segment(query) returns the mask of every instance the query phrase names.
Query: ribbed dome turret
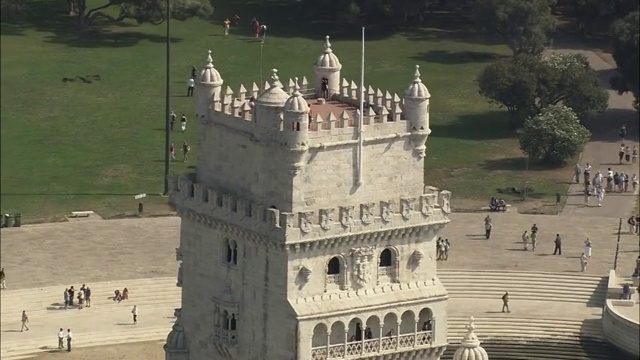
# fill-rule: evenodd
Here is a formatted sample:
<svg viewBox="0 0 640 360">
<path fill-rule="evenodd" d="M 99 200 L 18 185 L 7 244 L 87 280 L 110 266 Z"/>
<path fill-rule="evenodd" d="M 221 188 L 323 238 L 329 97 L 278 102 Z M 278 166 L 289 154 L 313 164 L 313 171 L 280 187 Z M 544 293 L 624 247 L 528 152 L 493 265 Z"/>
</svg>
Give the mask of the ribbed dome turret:
<svg viewBox="0 0 640 360">
<path fill-rule="evenodd" d="M 270 87 L 257 98 L 256 103 L 265 106 L 280 107 L 284 106 L 285 103 L 290 96 L 284 91 L 277 75 L 278 69 L 272 69 L 272 75 L 269 82 Z"/>
<path fill-rule="evenodd" d="M 467 332 L 466 336 L 462 340 L 460 348 L 457 349 L 453 356 L 453 360 L 489 360 L 487 352 L 480 346 L 480 342 L 478 338 L 474 333 L 475 329 L 474 318 L 470 317 L 469 323 L 467 326 Z"/>
<path fill-rule="evenodd" d="M 317 58 L 315 65 L 317 67 L 328 68 L 332 68 L 340 70 L 342 66 L 337 56 L 333 52 L 331 48 L 331 44 L 329 41 L 329 36 L 324 37 L 326 40 L 324 46 L 324 53 Z"/>
<path fill-rule="evenodd" d="M 419 65 L 416 65 L 416 70 L 414 74 L 414 79 L 411 85 L 406 89 L 405 93 L 405 97 L 411 98 L 428 99 L 430 98 L 430 94 L 426 86 L 422 82 L 421 77 L 420 79 Z"/>
<path fill-rule="evenodd" d="M 210 85 L 218 85 L 216 86 L 222 85 L 223 81 L 219 73 L 215 68 L 213 64 L 213 61 L 210 49 L 208 52 L 207 63 L 203 69 L 200 74 L 200 80 L 199 78 L 200 83 Z"/>
<path fill-rule="evenodd" d="M 285 103 L 284 107 L 284 111 L 290 112 L 307 113 L 309 112 L 309 108 L 308 104 L 300 92 L 300 88 L 298 84 L 298 79 L 296 76 L 295 80 L 295 84 L 293 90 L 293 94 L 289 97 Z"/>
<path fill-rule="evenodd" d="M 172 329 L 167 338 L 166 347 L 165 349 L 171 351 L 182 351 L 187 350 L 186 342 L 184 332 L 184 328 L 180 324 L 179 317 L 173 326 Z"/>
</svg>

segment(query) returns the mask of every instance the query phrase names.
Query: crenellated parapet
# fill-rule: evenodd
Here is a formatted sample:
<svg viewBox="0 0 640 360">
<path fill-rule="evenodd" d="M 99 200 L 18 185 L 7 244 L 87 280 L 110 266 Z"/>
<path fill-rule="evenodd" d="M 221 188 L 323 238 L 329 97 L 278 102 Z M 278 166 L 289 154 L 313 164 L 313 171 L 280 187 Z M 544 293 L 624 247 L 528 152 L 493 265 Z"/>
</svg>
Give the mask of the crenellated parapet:
<svg viewBox="0 0 640 360">
<path fill-rule="evenodd" d="M 180 211 L 192 211 L 254 232 L 280 241 L 284 244 L 304 243 L 321 239 L 342 237 L 372 232 L 393 234 L 393 230 L 404 231 L 408 228 L 436 224 L 445 224 L 449 222 L 448 216 L 451 212 L 450 200 L 451 192 L 426 186 L 424 194 L 414 197 L 404 197 L 397 199 L 387 199 L 359 204 L 346 204 L 332 208 L 310 209 L 296 213 L 284 212 L 237 195 L 220 191 L 195 182 L 188 177 L 173 177 L 170 181 L 170 203 Z"/>
</svg>

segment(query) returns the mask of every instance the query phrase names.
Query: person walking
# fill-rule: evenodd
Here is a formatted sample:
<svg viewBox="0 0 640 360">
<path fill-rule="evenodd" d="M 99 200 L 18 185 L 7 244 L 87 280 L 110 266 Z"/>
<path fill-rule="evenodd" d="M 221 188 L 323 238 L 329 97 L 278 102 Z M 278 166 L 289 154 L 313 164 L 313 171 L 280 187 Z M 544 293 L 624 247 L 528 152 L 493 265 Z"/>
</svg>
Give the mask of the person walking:
<svg viewBox="0 0 640 360">
<path fill-rule="evenodd" d="M 532 232 L 530 236 L 531 243 L 532 247 L 532 251 L 534 251 L 535 253 L 537 242 L 537 233 L 533 232 Z"/>
<path fill-rule="evenodd" d="M 587 238 L 585 242 L 584 254 L 589 258 L 591 257 L 592 251 L 592 245 L 591 241 Z"/>
<path fill-rule="evenodd" d="M 174 127 L 177 119 L 177 116 L 173 110 L 172 110 L 170 114 L 170 130 L 173 131 L 174 131 Z"/>
<path fill-rule="evenodd" d="M 580 176 L 582 172 L 582 169 L 580 165 L 578 164 L 576 164 L 574 171 L 575 180 L 576 184 L 580 183 Z"/>
<path fill-rule="evenodd" d="M 21 320 L 22 325 L 21 327 L 21 331 L 22 333 L 25 329 L 29 332 L 29 328 L 27 324 L 29 323 L 29 318 L 26 312 L 26 310 L 23 310 Z"/>
<path fill-rule="evenodd" d="M 170 148 L 169 147 L 170 154 L 172 161 L 173 161 L 177 160 L 175 158 L 175 147 L 174 143 L 171 143 Z"/>
<path fill-rule="evenodd" d="M 627 132 L 626 125 L 622 125 L 621 130 L 620 128 L 619 134 L 622 142 L 623 140 L 624 142 Z"/>
<path fill-rule="evenodd" d="M 0 271 L 0 289 L 6 289 L 6 277 L 5 273 L 4 268 L 1 268 Z"/>
<path fill-rule="evenodd" d="M 194 77 L 190 77 L 188 80 L 188 84 L 187 97 L 192 97 L 194 92 L 195 82 Z"/>
<path fill-rule="evenodd" d="M 137 324 L 138 310 L 137 305 L 134 305 L 132 310 L 131 311 L 131 312 L 133 316 L 133 324 L 135 325 Z"/>
<path fill-rule="evenodd" d="M 188 158 L 188 154 L 190 151 L 190 147 L 186 140 L 183 143 L 183 162 L 187 162 Z"/>
<path fill-rule="evenodd" d="M 509 298 L 509 294 L 510 293 L 506 292 L 505 293 L 502 297 L 503 304 L 502 308 L 502 312 L 504 313 L 506 308 L 506 312 L 510 313 L 509 304 L 508 306 Z"/>
<path fill-rule="evenodd" d="M 71 286 L 68 291 L 69 296 L 68 299 L 69 301 L 68 305 L 69 307 L 73 306 L 74 295 L 75 291 L 74 286 Z"/>
<path fill-rule="evenodd" d="M 67 288 L 65 288 L 64 293 L 64 304 L 65 310 L 67 310 L 69 305 L 69 289 Z"/>
<path fill-rule="evenodd" d="M 553 255 L 561 255 L 561 238 L 559 234 L 558 233 L 554 241 L 555 245 L 554 251 Z"/>
<path fill-rule="evenodd" d="M 586 254 L 584 253 L 581 254 L 580 258 L 581 272 L 586 272 L 588 262 L 588 258 Z"/>
<path fill-rule="evenodd" d="M 490 220 L 487 222 L 485 222 L 485 237 L 487 240 L 490 239 L 492 228 L 492 224 Z"/>
<path fill-rule="evenodd" d="M 89 287 L 87 286 L 85 290 L 85 306 L 87 307 L 91 307 L 91 291 Z"/>
<path fill-rule="evenodd" d="M 525 251 L 528 251 L 528 245 L 530 238 L 530 236 L 527 231 L 524 231 L 523 236 L 522 234 L 522 239 Z"/>
<path fill-rule="evenodd" d="M 60 328 L 58 334 L 58 349 L 63 349 L 64 347 L 64 335 L 63 328 Z"/>
<path fill-rule="evenodd" d="M 185 132 L 186 130 L 187 122 L 187 118 L 185 114 L 182 114 L 181 119 L 181 128 L 182 132 Z"/>
<path fill-rule="evenodd" d="M 73 335 L 70 329 L 67 329 L 67 334 L 66 338 L 67 342 L 67 352 L 71 352 L 71 347 L 72 343 Z"/>
<path fill-rule="evenodd" d="M 229 31 L 231 22 L 227 17 L 223 22 L 224 28 L 224 34 L 225 36 L 229 35 Z"/>
</svg>

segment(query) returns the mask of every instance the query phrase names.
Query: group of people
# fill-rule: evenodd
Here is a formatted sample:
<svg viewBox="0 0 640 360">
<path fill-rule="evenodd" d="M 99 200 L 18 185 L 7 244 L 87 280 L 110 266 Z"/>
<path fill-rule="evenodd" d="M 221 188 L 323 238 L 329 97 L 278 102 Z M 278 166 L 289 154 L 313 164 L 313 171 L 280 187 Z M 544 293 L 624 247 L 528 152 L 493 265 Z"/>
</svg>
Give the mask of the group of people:
<svg viewBox="0 0 640 360">
<path fill-rule="evenodd" d="M 450 248 L 450 243 L 448 239 L 443 239 L 439 237 L 436 242 L 437 257 L 437 261 L 441 261 L 440 260 L 444 261 L 448 260 L 448 252 Z"/>
<path fill-rule="evenodd" d="M 629 226 L 629 233 L 632 234 L 640 234 L 640 213 L 639 213 L 635 215 L 631 215 L 628 219 L 627 222 Z"/>
<path fill-rule="evenodd" d="M 267 26 L 265 21 L 262 21 L 262 23 L 254 16 L 250 24 L 256 39 L 260 38 L 264 41 L 265 37 L 266 39 Z"/>
<path fill-rule="evenodd" d="M 184 140 L 182 145 L 183 161 L 185 163 L 188 159 L 188 155 L 191 149 L 190 146 L 186 140 Z M 172 110 L 170 114 L 170 131 L 174 131 L 175 124 L 177 120 L 177 116 L 173 110 Z M 176 149 L 175 148 L 175 144 L 171 142 L 169 149 L 168 148 L 172 162 L 176 160 L 175 153 Z M 181 120 L 181 128 L 182 132 L 186 132 L 187 119 L 186 115 L 182 113 Z"/>
<path fill-rule="evenodd" d="M 114 292 L 114 297 L 113 299 L 114 303 L 116 301 L 119 303 L 124 300 L 128 300 L 129 296 L 129 290 L 125 287 L 122 291 L 122 292 L 118 289 L 117 288 Z"/>
<path fill-rule="evenodd" d="M 589 204 L 591 196 L 597 196 L 597 204 L 600 208 L 603 203 L 605 192 L 616 192 L 621 193 L 629 191 L 629 184 L 630 182 L 634 193 L 638 187 L 638 177 L 634 173 L 630 178 L 629 174 L 622 172 L 615 172 L 609 167 L 605 176 L 598 170 L 592 178 L 591 176 L 592 166 L 587 162 L 583 168 L 578 164 L 576 164 L 574 175 L 575 182 L 580 184 L 580 176 L 583 175 L 584 186 L 585 204 Z"/>
<path fill-rule="evenodd" d="M 83 283 L 81 287 L 76 293 L 74 286 L 69 286 L 71 287 L 65 289 L 63 294 L 64 302 L 64 308 L 67 309 L 74 306 L 74 299 L 77 299 L 78 309 L 80 310 L 86 307 L 91 307 L 91 289 Z"/>
<path fill-rule="evenodd" d="M 625 143 L 621 143 L 618 154 L 619 160 L 619 164 L 623 164 L 623 162 L 634 164 L 637 164 L 638 158 L 638 147 L 634 146 L 632 150 L 629 146 L 625 146 Z"/>
</svg>

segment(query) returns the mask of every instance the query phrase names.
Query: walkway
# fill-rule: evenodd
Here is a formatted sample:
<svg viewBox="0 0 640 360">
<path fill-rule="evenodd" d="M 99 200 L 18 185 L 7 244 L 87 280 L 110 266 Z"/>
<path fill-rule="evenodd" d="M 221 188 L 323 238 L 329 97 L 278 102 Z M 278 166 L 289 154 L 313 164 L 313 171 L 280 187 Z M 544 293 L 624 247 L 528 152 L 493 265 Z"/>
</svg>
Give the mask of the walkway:
<svg viewBox="0 0 640 360">
<path fill-rule="evenodd" d="M 633 107 L 634 99 L 632 93 L 619 94 L 615 91 L 610 89 L 609 80 L 610 76 L 615 74 L 615 66 L 605 59 L 587 48 L 562 39 L 556 39 L 554 48 L 549 51 L 561 53 L 580 53 L 586 56 L 592 68 L 598 72 L 601 86 L 607 89 L 609 96 L 609 108 L 589 125 L 593 135 L 591 141 L 586 145 L 581 158 L 581 167 L 590 162 L 593 168 L 592 175 L 597 171 L 605 173 L 609 167 L 615 172 L 621 172 L 639 175 L 638 165 L 627 163 L 620 165 L 618 161 L 618 150 L 621 143 L 619 135 L 619 129 L 624 123 L 627 127 L 627 139 L 623 142 L 631 148 L 638 145 L 639 130 L 638 125 L 638 113 Z M 574 183 L 569 188 L 567 201 L 561 213 L 564 216 L 628 218 L 632 212 L 637 198 L 632 192 L 621 194 L 612 193 L 606 194 L 603 207 L 594 206 L 597 202 L 592 199 L 592 205 L 587 207 L 584 203 L 584 185 Z M 568 179 L 573 174 L 567 174 Z"/>
</svg>

